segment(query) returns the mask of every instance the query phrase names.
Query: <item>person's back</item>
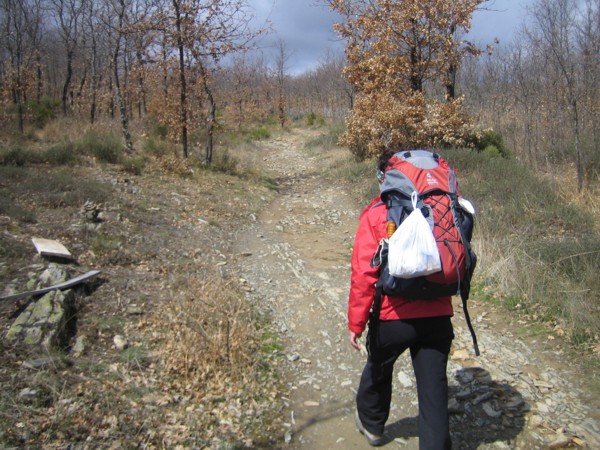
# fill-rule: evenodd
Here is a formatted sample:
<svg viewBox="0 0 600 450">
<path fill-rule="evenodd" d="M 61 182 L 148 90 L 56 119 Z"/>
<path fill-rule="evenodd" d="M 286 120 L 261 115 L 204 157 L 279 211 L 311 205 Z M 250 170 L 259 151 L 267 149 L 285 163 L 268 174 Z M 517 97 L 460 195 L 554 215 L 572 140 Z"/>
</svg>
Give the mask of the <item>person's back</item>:
<svg viewBox="0 0 600 450">
<path fill-rule="evenodd" d="M 372 260 L 382 240 L 387 238 L 387 207 L 378 197 L 365 208 L 360 217 L 352 255 L 351 283 L 348 306 L 348 325 L 350 332 L 350 344 L 357 349 L 361 349 L 358 341 L 369 324 L 366 346 L 369 354 L 361 378 L 356 399 L 356 424 L 359 431 L 364 434 L 371 445 L 380 445 L 386 442 L 384 428 L 389 415 L 391 401 L 393 365 L 397 359 L 405 350 L 409 348 L 417 383 L 419 406 L 419 444 L 421 449 L 444 449 L 451 448 L 447 407 L 448 386 L 446 367 L 451 344 L 454 337 L 451 319 L 453 313 L 451 297 L 447 295 L 432 299 L 409 299 L 399 296 L 381 295 L 380 304 L 374 304 L 376 293 L 375 285 L 379 278 L 379 267 L 373 265 Z M 396 153 L 386 153 L 379 162 L 380 183 L 385 183 L 385 172 Z"/>
</svg>

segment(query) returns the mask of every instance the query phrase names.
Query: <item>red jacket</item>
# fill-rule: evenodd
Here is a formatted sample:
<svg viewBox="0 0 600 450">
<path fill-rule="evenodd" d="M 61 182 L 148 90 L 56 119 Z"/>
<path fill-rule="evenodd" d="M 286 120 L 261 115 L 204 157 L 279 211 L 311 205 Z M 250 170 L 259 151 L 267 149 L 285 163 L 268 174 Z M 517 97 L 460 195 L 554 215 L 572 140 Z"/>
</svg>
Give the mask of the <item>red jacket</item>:
<svg viewBox="0 0 600 450">
<path fill-rule="evenodd" d="M 378 195 L 361 213 L 353 250 L 351 264 L 351 282 L 348 305 L 348 326 L 351 331 L 357 333 L 362 333 L 365 329 L 374 299 L 375 290 L 374 286 L 378 278 L 378 268 L 371 267 L 370 262 L 377 249 L 379 243 L 386 235 L 387 210 Z M 433 300 L 415 300 L 409 301 L 399 297 L 392 297 L 383 295 L 380 316 L 380 320 L 392 320 L 420 318 L 442 316 L 453 316 L 451 297 L 443 297 Z"/>
</svg>

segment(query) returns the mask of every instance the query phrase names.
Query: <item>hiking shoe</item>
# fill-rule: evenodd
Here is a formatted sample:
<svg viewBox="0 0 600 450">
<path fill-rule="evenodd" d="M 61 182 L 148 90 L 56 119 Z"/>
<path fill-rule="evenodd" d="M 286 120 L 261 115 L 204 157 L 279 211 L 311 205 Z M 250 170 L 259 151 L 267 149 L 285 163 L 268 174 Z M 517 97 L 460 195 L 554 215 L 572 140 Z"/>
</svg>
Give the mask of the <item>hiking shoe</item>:
<svg viewBox="0 0 600 450">
<path fill-rule="evenodd" d="M 355 416 L 355 423 L 358 431 L 366 437 L 368 442 L 372 446 L 380 446 L 384 444 L 384 436 L 376 435 L 366 430 L 361 421 L 358 414 L 358 411 L 356 411 Z"/>
</svg>

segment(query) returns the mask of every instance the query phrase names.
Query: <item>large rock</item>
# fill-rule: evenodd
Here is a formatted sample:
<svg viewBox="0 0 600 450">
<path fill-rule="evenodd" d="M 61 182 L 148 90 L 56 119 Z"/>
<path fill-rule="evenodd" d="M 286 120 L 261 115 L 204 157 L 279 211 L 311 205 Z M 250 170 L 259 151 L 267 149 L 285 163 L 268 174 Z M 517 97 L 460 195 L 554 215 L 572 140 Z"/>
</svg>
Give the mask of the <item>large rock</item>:
<svg viewBox="0 0 600 450">
<path fill-rule="evenodd" d="M 7 332 L 7 340 L 13 343 L 21 343 L 32 346 L 40 345 L 46 350 L 64 348 L 69 340 L 68 332 L 69 332 L 68 322 L 73 316 L 75 297 L 73 290 L 51 291 L 37 301 L 30 304 L 19 316 Z"/>
<path fill-rule="evenodd" d="M 75 295 L 73 290 L 57 291 L 49 292 L 39 299 L 30 303 L 26 309 L 21 313 L 7 332 L 7 340 L 14 344 L 24 344 L 32 346 L 41 346 L 46 350 L 50 350 L 64 348 L 69 342 L 69 321 L 74 317 L 75 303 Z M 40 275 L 36 284 L 39 287 L 51 286 L 64 281 L 69 277 L 66 271 L 61 265 L 50 264 L 48 268 Z"/>
</svg>

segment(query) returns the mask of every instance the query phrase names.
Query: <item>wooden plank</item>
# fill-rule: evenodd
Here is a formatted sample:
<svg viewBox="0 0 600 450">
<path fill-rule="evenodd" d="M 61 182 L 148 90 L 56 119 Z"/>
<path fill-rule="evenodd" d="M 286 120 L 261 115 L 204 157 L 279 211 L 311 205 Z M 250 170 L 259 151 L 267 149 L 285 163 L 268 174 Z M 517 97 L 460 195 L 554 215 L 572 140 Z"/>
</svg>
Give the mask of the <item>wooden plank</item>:
<svg viewBox="0 0 600 450">
<path fill-rule="evenodd" d="M 32 238 L 32 241 L 37 250 L 40 255 L 45 256 L 52 256 L 64 258 L 69 259 L 73 259 L 73 257 L 66 247 L 58 241 L 48 239 L 40 238 Z"/>
<path fill-rule="evenodd" d="M 76 285 L 90 278 L 97 276 L 101 272 L 98 270 L 93 270 L 81 275 L 59 284 L 53 286 L 32 291 L 24 292 L 10 295 L 2 297 L 0 297 L 0 301 L 5 300 L 12 300 L 30 296 L 41 295 L 54 290 L 62 290 L 67 289 Z"/>
</svg>

